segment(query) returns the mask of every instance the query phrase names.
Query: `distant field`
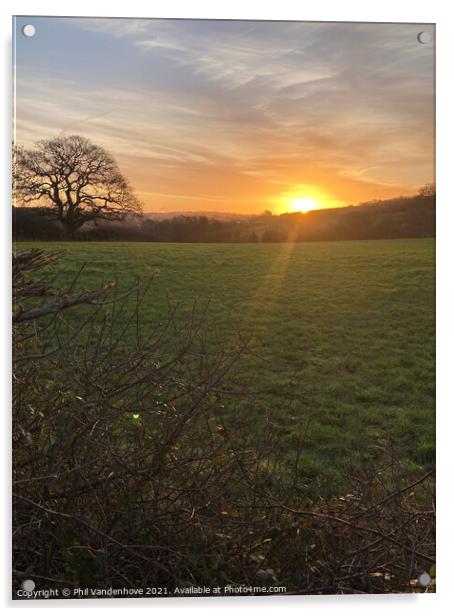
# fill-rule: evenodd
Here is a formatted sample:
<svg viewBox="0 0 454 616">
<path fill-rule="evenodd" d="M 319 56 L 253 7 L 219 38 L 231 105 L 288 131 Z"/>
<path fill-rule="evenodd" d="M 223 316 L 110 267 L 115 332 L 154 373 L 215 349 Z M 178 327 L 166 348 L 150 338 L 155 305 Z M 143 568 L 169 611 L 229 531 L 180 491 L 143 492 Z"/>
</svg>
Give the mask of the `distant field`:
<svg viewBox="0 0 454 616">
<path fill-rule="evenodd" d="M 104 276 L 109 280 L 117 278 L 121 288 L 128 286 L 137 275 L 146 278 L 154 273 L 156 278 L 145 309 L 145 319 L 148 324 L 165 319 L 169 303 L 179 305 L 178 314 L 189 314 L 196 300 L 199 309 L 209 300 L 207 323 L 216 329 L 219 342 L 232 340 L 238 330 L 253 337 L 253 354 L 241 360 L 241 379 L 257 392 L 253 406 L 246 404 L 244 410 L 248 415 L 248 430 L 259 430 L 262 417 L 268 407 L 280 409 L 283 455 L 294 447 L 300 433 L 304 432 L 303 469 L 308 478 L 321 473 L 327 484 L 340 482 L 351 464 L 375 462 L 382 439 L 390 440 L 411 467 L 426 466 L 434 462 L 435 439 L 434 403 L 435 371 L 434 344 L 434 241 L 430 239 L 284 244 L 38 243 L 52 250 L 64 249 L 58 281 L 61 286 L 70 283 L 82 264 L 87 264 L 79 287 L 96 288 Z M 18 247 L 39 245 L 20 243 Z"/>
</svg>

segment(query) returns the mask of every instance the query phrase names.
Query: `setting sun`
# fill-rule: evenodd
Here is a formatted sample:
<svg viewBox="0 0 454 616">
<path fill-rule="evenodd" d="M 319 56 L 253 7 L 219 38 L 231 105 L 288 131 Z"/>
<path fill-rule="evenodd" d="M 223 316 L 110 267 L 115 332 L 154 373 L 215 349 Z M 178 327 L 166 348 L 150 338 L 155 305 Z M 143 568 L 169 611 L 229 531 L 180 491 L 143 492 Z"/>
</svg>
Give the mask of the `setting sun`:
<svg viewBox="0 0 454 616">
<path fill-rule="evenodd" d="M 320 202 L 316 199 L 311 197 L 298 197 L 291 200 L 290 204 L 291 204 L 293 210 L 296 211 L 305 213 L 317 208 L 321 206 Z"/>
<path fill-rule="evenodd" d="M 277 211 L 281 213 L 306 213 L 315 210 L 337 207 L 344 205 L 335 195 L 316 184 L 297 184 L 292 187 L 292 190 L 282 193 L 274 199 Z"/>
</svg>

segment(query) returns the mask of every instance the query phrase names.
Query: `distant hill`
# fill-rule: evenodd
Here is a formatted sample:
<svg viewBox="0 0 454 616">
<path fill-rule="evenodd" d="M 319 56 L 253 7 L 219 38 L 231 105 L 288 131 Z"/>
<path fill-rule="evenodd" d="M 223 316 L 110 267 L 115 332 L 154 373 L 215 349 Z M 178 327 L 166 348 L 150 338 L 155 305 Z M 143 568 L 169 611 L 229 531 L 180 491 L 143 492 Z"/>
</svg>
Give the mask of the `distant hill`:
<svg viewBox="0 0 454 616">
<path fill-rule="evenodd" d="M 213 220 L 231 221 L 232 220 L 244 220 L 252 218 L 252 215 L 246 215 L 230 212 L 204 211 L 170 211 L 168 212 L 145 212 L 143 215 L 147 218 L 155 220 L 162 220 L 180 217 L 206 217 Z"/>
<path fill-rule="evenodd" d="M 148 213 L 141 217 L 132 217 L 122 222 L 100 222 L 87 224 L 78 232 L 77 239 L 85 241 L 209 242 L 293 242 L 368 239 L 382 239 L 428 237 L 435 237 L 435 195 L 417 195 L 413 197 L 405 197 L 365 203 L 355 206 L 311 211 L 306 213 L 288 213 L 280 215 L 265 214 L 257 216 L 244 216 L 230 213 L 170 212 Z M 64 240 L 64 234 L 58 222 L 48 220 L 44 208 L 14 207 L 13 212 L 13 234 L 15 240 Z"/>
</svg>

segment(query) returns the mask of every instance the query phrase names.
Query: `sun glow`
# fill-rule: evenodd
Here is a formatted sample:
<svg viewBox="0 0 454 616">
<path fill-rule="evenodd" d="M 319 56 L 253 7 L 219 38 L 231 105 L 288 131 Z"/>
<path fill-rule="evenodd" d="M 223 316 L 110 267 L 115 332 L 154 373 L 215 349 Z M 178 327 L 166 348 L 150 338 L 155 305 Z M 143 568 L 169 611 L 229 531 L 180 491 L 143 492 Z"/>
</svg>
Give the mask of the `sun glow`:
<svg viewBox="0 0 454 616">
<path fill-rule="evenodd" d="M 338 207 L 345 205 L 340 201 L 335 196 L 316 185 L 308 185 L 301 184 L 299 185 L 294 185 L 291 190 L 282 193 L 273 200 L 279 213 L 307 213 L 314 210 L 319 210 L 327 208 Z"/>
<path fill-rule="evenodd" d="M 289 200 L 289 204 L 293 211 L 305 213 L 317 208 L 321 207 L 321 203 L 316 199 L 312 197 L 306 196 L 302 196 L 300 197 L 296 197 Z"/>
</svg>

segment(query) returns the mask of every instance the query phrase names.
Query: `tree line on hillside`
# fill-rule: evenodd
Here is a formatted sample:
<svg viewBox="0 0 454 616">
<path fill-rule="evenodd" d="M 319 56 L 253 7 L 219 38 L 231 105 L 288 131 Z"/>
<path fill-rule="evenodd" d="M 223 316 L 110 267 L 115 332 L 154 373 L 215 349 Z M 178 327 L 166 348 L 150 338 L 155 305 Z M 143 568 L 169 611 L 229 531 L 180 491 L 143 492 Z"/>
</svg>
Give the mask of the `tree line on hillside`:
<svg viewBox="0 0 454 616">
<path fill-rule="evenodd" d="M 13 208 L 13 234 L 16 241 L 53 240 L 175 242 L 272 242 L 431 237 L 435 236 L 435 187 L 431 184 L 425 185 L 416 196 L 369 202 L 356 206 L 274 216 L 268 210 L 259 216 L 229 220 L 220 220 L 206 216 L 182 215 L 167 219 L 154 219 L 142 215 L 142 204 L 110 154 L 84 137 L 75 135 L 38 141 L 34 150 L 15 146 L 13 153 L 13 193 L 17 206 Z"/>
<path fill-rule="evenodd" d="M 261 242 L 312 241 L 435 237 L 435 195 L 418 195 L 410 198 L 399 198 L 351 207 L 312 211 L 307 213 L 284 214 L 279 216 L 266 215 L 240 220 L 223 221 L 202 216 L 179 216 L 162 220 L 136 216 L 127 218 L 121 222 L 97 220 L 86 224 L 73 236 L 80 241 L 200 242 L 252 243 Z M 49 220 L 46 208 L 26 207 L 15 207 L 13 211 L 13 233 L 15 241 L 62 241 L 68 238 L 64 227 L 56 220 Z"/>
</svg>

